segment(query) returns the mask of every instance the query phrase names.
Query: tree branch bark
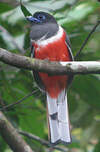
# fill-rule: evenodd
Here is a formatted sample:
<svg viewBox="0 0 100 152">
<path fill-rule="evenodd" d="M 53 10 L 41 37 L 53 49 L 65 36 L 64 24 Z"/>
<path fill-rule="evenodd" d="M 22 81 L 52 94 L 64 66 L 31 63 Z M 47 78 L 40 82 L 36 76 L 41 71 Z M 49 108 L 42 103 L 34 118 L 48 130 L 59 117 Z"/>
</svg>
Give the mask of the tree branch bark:
<svg viewBox="0 0 100 152">
<path fill-rule="evenodd" d="M 33 57 L 33 59 L 28 57 L 15 54 L 1 48 L 0 49 L 0 61 L 2 61 L 2 62 L 18 68 L 21 68 L 31 70 L 36 70 L 40 72 L 44 72 L 49 74 L 51 75 L 55 75 L 56 73 L 56 75 L 60 74 L 58 75 L 67 74 L 74 74 L 72 75 L 79 74 L 100 74 L 100 61 L 96 61 L 78 62 L 72 61 L 74 62 L 52 62 L 45 60 L 34 59 Z"/>
<path fill-rule="evenodd" d="M 31 148 L 27 144 L 17 132 L 16 130 L 6 118 L 2 112 L 0 112 L 0 133 L 3 138 L 10 147 L 14 152 L 33 152 Z"/>
<path fill-rule="evenodd" d="M 39 137 L 33 134 L 25 132 L 26 131 L 18 131 L 18 133 L 22 134 L 24 136 L 28 137 L 28 138 L 39 142 L 43 145 L 47 146 L 48 147 L 54 147 L 52 148 L 63 152 L 67 152 L 68 150 L 68 148 L 63 148 L 58 146 L 54 146 L 52 145 L 47 141 L 43 139 L 42 139 Z"/>
</svg>

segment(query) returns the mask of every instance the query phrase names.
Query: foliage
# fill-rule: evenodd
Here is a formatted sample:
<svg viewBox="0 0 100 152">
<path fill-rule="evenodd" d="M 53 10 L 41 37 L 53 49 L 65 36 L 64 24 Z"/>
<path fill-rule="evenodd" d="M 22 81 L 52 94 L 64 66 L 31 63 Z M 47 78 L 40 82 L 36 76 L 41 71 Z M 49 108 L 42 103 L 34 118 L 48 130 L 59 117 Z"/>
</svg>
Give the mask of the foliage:
<svg viewBox="0 0 100 152">
<path fill-rule="evenodd" d="M 67 32 L 69 36 L 71 41 L 73 54 L 75 55 L 81 46 L 84 40 L 93 27 L 99 19 L 100 3 L 95 0 L 40 0 L 42 1 L 34 0 L 28 0 L 22 1 L 23 5 L 22 4 L 20 8 L 20 2 L 11 0 L 3 2 L 0 2 L 0 25 L 6 29 L 10 34 L 10 35 L 4 31 L 0 28 L 0 47 L 5 48 L 12 52 L 21 53 L 17 46 L 26 50 L 24 55 L 30 56 L 30 51 L 29 44 L 30 46 L 29 37 L 29 25 L 23 14 L 24 13 L 26 17 L 28 11 L 33 14 L 35 12 L 40 10 L 49 12 L 55 16 L 59 24 L 61 24 Z M 47 140 L 47 134 L 46 111 L 46 106 L 45 99 L 44 95 L 40 93 L 37 89 L 30 71 L 21 70 L 4 64 L 0 62 L 0 94 L 3 101 L 3 104 L 7 105 L 11 103 L 15 102 L 34 90 L 37 90 L 32 96 L 28 98 L 20 104 L 12 108 L 5 112 L 7 116 L 11 121 L 15 127 L 32 133 Z M 82 75 L 80 76 L 75 76 L 74 80 L 71 87 L 68 91 L 69 107 L 70 115 L 72 130 L 72 143 L 66 147 L 72 151 L 83 152 L 99 152 L 100 142 L 99 143 L 100 135 L 100 100 L 99 102 L 100 94 L 100 75 L 90 75 L 86 76 Z M 100 38 L 100 25 L 94 33 L 88 43 L 83 50 L 79 59 L 80 60 L 88 61 L 89 60 L 99 60 L 100 58 L 99 44 Z M 41 151 L 39 152 L 47 151 L 46 147 L 41 145 L 37 142 L 33 142 L 25 138 L 25 139 L 31 146 L 36 152 Z M 10 151 L 4 141 L 0 137 L 0 151 L 3 152 Z M 10 38 L 13 37 L 13 40 L 17 43 L 16 47 Z M 54 151 L 57 152 L 57 150 Z"/>
</svg>

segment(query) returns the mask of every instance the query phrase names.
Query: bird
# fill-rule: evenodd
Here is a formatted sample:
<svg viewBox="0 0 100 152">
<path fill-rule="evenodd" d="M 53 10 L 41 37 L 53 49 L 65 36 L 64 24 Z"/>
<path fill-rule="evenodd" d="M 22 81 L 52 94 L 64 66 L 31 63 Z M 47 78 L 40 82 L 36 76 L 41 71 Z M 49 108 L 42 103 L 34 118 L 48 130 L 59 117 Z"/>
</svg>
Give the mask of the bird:
<svg viewBox="0 0 100 152">
<path fill-rule="evenodd" d="M 46 96 L 47 110 L 47 118 L 48 122 L 49 138 L 51 145 L 55 145 L 59 143 L 67 144 L 71 143 L 72 139 L 71 140 L 70 125 L 68 108 L 67 93 L 68 87 L 72 81 L 73 77 L 72 75 L 51 75 L 47 73 L 39 72 L 35 70 L 33 70 L 33 75 L 36 82 L 41 91 L 45 92 Z M 31 16 L 27 16 L 26 19 L 30 22 L 31 26 L 30 32 L 31 52 L 31 57 L 34 58 L 43 60 L 52 61 L 50 62 L 56 61 L 62 64 L 62 62 L 73 61 L 74 59 L 71 49 L 70 41 L 68 36 L 63 28 L 59 25 L 54 17 L 50 13 L 39 11 L 40 12 L 36 12 Z"/>
</svg>

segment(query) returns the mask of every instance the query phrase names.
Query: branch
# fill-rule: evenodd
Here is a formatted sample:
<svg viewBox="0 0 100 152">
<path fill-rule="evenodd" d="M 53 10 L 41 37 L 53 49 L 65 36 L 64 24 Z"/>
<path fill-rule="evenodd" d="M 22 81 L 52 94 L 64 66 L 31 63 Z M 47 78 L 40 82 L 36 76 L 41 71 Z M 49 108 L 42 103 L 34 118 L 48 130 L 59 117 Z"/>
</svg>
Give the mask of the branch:
<svg viewBox="0 0 100 152">
<path fill-rule="evenodd" d="M 13 103 L 8 105 L 4 105 L 2 102 L 1 106 L 2 104 L 2 108 L 0 108 L 0 111 L 4 111 L 9 109 L 9 108 L 13 107 L 18 104 L 25 100 L 26 99 L 34 94 L 37 90 L 36 90 L 34 91 L 33 91 L 25 96 L 21 99 L 16 102 Z M 1 104 L 1 99 L 0 102 Z"/>
<path fill-rule="evenodd" d="M 53 75 L 60 74 L 58 75 L 67 74 L 74 74 L 72 75 L 79 74 L 100 74 L 100 61 L 96 61 L 78 62 L 72 61 L 74 62 L 52 62 L 44 60 L 34 59 L 33 57 L 33 59 L 28 57 L 19 55 L 9 52 L 8 51 L 1 48 L 0 49 L 0 61 L 1 61 L 12 66 L 14 66 L 18 68 L 21 68 L 31 70 L 35 70 L 40 72 L 44 72 L 50 74 L 50 75 L 53 74 Z"/>
<path fill-rule="evenodd" d="M 84 41 L 80 49 L 77 53 L 75 57 L 74 56 L 75 61 L 79 56 L 81 52 L 86 45 L 89 39 L 93 33 L 94 31 L 95 33 L 96 28 L 99 26 L 100 22 L 99 20 L 90 32 L 87 37 Z"/>
<path fill-rule="evenodd" d="M 36 136 L 33 134 L 22 131 L 19 131 L 17 132 L 29 138 L 30 139 L 32 139 L 39 142 L 43 145 L 48 146 L 46 147 L 51 147 L 52 146 L 49 142 L 45 140 L 40 138 L 41 137 Z M 67 148 L 65 149 L 58 146 L 55 146 L 52 148 L 63 152 L 67 152 L 69 150 Z"/>
<path fill-rule="evenodd" d="M 2 112 L 0 112 L 0 133 L 3 138 L 10 147 L 14 152 L 33 152 L 31 148 L 27 144 L 17 132 L 13 126 L 11 124 L 6 118 Z"/>
</svg>

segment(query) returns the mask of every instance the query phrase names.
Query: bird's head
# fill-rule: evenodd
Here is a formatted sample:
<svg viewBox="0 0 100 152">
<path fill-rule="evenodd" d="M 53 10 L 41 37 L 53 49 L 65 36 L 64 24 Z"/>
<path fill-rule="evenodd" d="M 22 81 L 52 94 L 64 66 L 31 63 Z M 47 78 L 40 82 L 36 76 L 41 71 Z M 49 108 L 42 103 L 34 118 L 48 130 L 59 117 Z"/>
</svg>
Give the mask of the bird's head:
<svg viewBox="0 0 100 152">
<path fill-rule="evenodd" d="M 31 27 L 30 38 L 34 40 L 36 40 L 40 39 L 45 36 L 46 39 L 51 37 L 56 34 L 59 28 L 59 27 L 54 17 L 51 15 L 45 12 L 35 12 L 37 13 L 33 14 L 33 16 L 28 16 L 26 17 L 29 22 L 31 23 Z"/>
</svg>

